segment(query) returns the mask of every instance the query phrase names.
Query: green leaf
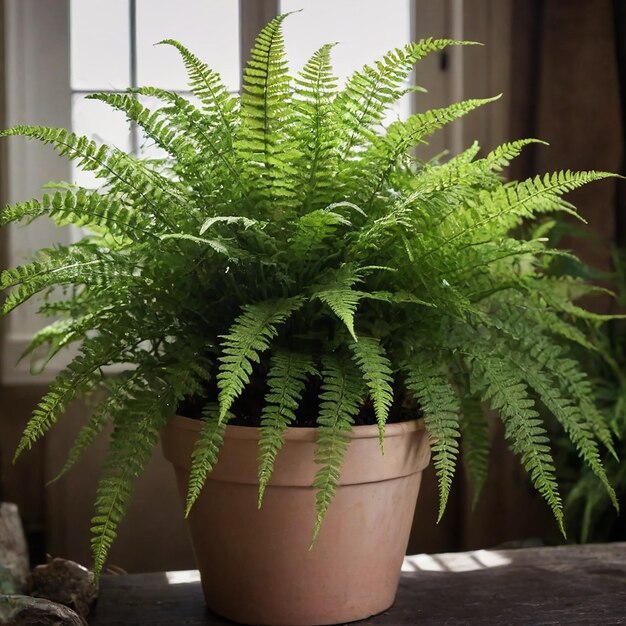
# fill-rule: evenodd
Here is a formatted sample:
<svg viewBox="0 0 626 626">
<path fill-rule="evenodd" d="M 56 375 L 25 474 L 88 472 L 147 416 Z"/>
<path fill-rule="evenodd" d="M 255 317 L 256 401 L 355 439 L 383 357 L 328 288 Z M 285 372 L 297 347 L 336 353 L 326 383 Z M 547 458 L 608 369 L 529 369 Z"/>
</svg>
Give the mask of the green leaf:
<svg viewBox="0 0 626 626">
<path fill-rule="evenodd" d="M 296 420 L 295 412 L 299 405 L 308 378 L 317 373 L 310 356 L 283 351 L 273 354 L 267 378 L 268 391 L 265 397 L 265 405 L 262 412 L 259 445 L 259 485 L 258 506 L 261 507 L 264 493 L 272 474 L 276 457 L 284 442 L 284 435 L 288 426 Z"/>
<path fill-rule="evenodd" d="M 344 324 L 354 340 L 358 341 L 354 327 L 354 317 L 359 303 L 362 297 L 361 292 L 351 289 L 353 285 L 361 281 L 360 270 L 351 265 L 345 265 L 338 270 L 330 272 L 329 277 L 324 283 L 315 287 L 312 299 L 318 299 L 328 306 L 332 311 Z"/>
<path fill-rule="evenodd" d="M 313 485 L 316 489 L 316 509 L 317 515 L 311 547 L 319 534 L 323 520 L 340 481 L 340 471 L 348 446 L 347 432 L 349 433 L 363 401 L 363 386 L 360 376 L 348 362 L 342 362 L 334 357 L 326 357 L 323 362 L 320 413 L 318 417 L 318 426 L 317 447 L 315 457 L 316 463 L 321 466 L 316 474 Z"/>
<path fill-rule="evenodd" d="M 214 404 L 208 404 L 203 411 L 203 421 L 199 436 L 192 454 L 192 460 L 185 511 L 185 516 L 188 517 L 193 506 L 199 496 L 209 474 L 216 465 L 220 448 L 223 442 L 226 426 L 231 414 L 227 412 L 224 416 L 220 415 L 219 407 Z"/>
<path fill-rule="evenodd" d="M 250 379 L 252 372 L 252 364 L 259 361 L 259 354 L 268 349 L 271 341 L 278 333 L 277 327 L 288 319 L 292 313 L 302 306 L 304 299 L 300 297 L 267 301 L 258 304 L 243 306 L 243 312 L 235 321 L 226 335 L 222 336 L 220 363 L 218 377 L 220 419 L 224 419 L 235 399 L 239 396 Z"/>
<path fill-rule="evenodd" d="M 434 466 L 437 472 L 440 502 L 438 520 L 440 521 L 445 511 L 455 471 L 459 448 L 458 440 L 460 436 L 459 425 L 460 402 L 447 377 L 428 355 L 419 355 L 404 367 L 406 374 L 405 382 L 407 389 L 414 394 L 419 403 L 430 439 Z"/>
<path fill-rule="evenodd" d="M 381 343 L 376 337 L 360 337 L 358 342 L 350 344 L 353 356 L 361 371 L 365 382 L 367 386 L 373 403 L 379 430 L 379 442 L 382 453 L 383 451 L 384 430 L 393 400 L 393 387 L 392 364 L 389 360 Z"/>
</svg>

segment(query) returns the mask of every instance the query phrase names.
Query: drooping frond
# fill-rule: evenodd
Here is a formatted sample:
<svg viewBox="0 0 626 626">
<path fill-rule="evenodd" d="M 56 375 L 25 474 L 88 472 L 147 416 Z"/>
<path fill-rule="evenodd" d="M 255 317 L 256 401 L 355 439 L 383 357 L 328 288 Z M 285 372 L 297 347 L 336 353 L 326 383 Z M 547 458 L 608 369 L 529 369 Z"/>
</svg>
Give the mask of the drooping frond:
<svg viewBox="0 0 626 626">
<path fill-rule="evenodd" d="M 94 571 L 97 577 L 103 568 L 108 552 L 116 536 L 119 525 L 123 518 L 132 493 L 135 479 L 142 473 L 151 457 L 152 451 L 158 441 L 160 431 L 184 396 L 200 392 L 199 381 L 207 377 L 202 358 L 191 359 L 188 348 L 181 346 L 175 354 L 165 348 L 160 368 L 152 359 L 147 359 L 143 376 L 139 369 L 131 377 L 133 384 L 123 391 L 124 398 L 116 404 L 114 399 L 109 405 L 114 426 L 107 456 L 97 490 L 95 512 L 91 524 Z"/>
<path fill-rule="evenodd" d="M 380 341 L 374 337 L 360 337 L 358 341 L 350 344 L 355 360 L 361 371 L 372 400 L 376 416 L 379 430 L 379 440 L 381 451 L 383 451 L 384 429 L 393 400 L 393 389 L 392 364 L 389 360 Z"/>
<path fill-rule="evenodd" d="M 150 210 L 153 216 L 166 228 L 173 228 L 173 223 L 164 213 L 161 203 L 163 195 L 167 197 L 170 205 L 177 204 L 171 185 L 166 184 L 168 180 L 146 167 L 144 163 L 116 149 L 103 145 L 99 145 L 88 137 L 75 134 L 63 129 L 34 126 L 16 126 L 0 133 L 0 137 L 21 136 L 53 146 L 59 154 L 76 163 L 77 167 L 86 172 L 93 172 L 96 177 L 105 180 L 110 193 L 120 192 L 125 194 L 128 201 L 141 201 L 145 209 Z"/>
<path fill-rule="evenodd" d="M 0 212 L 0 226 L 13 222 L 24 220 L 31 221 L 43 216 L 51 218 L 57 226 L 73 225 L 81 227 L 106 228 L 113 236 L 128 238 L 134 241 L 143 242 L 157 236 L 152 231 L 153 227 L 149 218 L 120 200 L 104 195 L 99 192 L 80 188 L 73 188 L 64 192 L 58 191 L 53 194 L 44 194 L 41 201 L 33 200 L 13 205 Z"/>
<path fill-rule="evenodd" d="M 123 264 L 113 262 L 110 256 L 102 254 L 96 248 L 84 246 L 61 247 L 55 249 L 45 250 L 41 255 L 40 260 L 10 270 L 6 270 L 0 274 L 0 289 L 12 289 L 6 298 L 0 312 L 5 315 L 38 293 L 57 285 L 72 284 L 76 285 L 85 284 L 107 283 L 113 280 Z"/>
<path fill-rule="evenodd" d="M 330 308 L 333 312 L 345 325 L 353 339 L 357 342 L 354 326 L 354 316 L 359 303 L 362 297 L 362 293 L 351 288 L 361 280 L 359 270 L 353 266 L 347 265 L 336 271 L 330 273 L 329 279 L 315 289 L 313 297 L 320 300 Z"/>
<path fill-rule="evenodd" d="M 259 361 L 259 354 L 268 349 L 271 340 L 276 336 L 278 326 L 303 304 L 303 298 L 295 297 L 287 299 L 272 300 L 253 305 L 247 305 L 243 307 L 244 312 L 237 318 L 227 334 L 222 337 L 219 373 L 217 377 L 219 392 L 220 419 L 224 419 L 235 399 L 239 396 L 250 379 L 252 372 L 252 364 Z"/>
<path fill-rule="evenodd" d="M 588 465 L 592 471 L 602 482 L 616 509 L 619 509 L 614 489 L 609 483 L 602 463 L 591 420 L 593 416 L 588 416 L 582 413 L 580 405 L 564 394 L 565 390 L 550 382 L 550 372 L 554 372 L 567 382 L 571 377 L 577 378 L 577 364 L 571 360 L 562 358 L 560 349 L 543 340 L 535 340 L 528 351 L 516 356 L 511 362 L 520 369 L 523 377 L 535 391 L 543 403 L 561 424 L 578 451 L 580 456 Z M 602 417 L 600 422 L 605 423 Z"/>
<path fill-rule="evenodd" d="M 102 101 L 112 108 L 125 113 L 129 121 L 134 123 L 143 130 L 147 137 L 154 141 L 156 145 L 166 151 L 174 158 L 184 163 L 195 155 L 194 146 L 188 141 L 187 137 L 171 127 L 158 110 L 152 111 L 143 105 L 135 94 L 121 93 L 102 92 L 91 94 L 86 98 Z"/>
<path fill-rule="evenodd" d="M 505 426 L 505 436 L 511 443 L 513 451 L 519 455 L 535 487 L 548 503 L 563 533 L 563 521 L 562 502 L 555 476 L 554 464 L 550 450 L 548 436 L 522 377 L 517 369 L 494 354 L 474 348 L 472 356 L 472 366 L 471 375 L 472 385 L 501 417 Z"/>
<path fill-rule="evenodd" d="M 108 342 L 106 337 L 99 336 L 84 341 L 80 353 L 57 378 L 34 410 L 25 428 L 15 453 L 15 460 L 26 449 L 30 449 L 32 445 L 50 429 L 72 401 L 80 395 L 92 389 L 99 384 L 102 378 L 101 368 L 114 360 L 121 351 L 120 346 Z"/>
<path fill-rule="evenodd" d="M 265 404 L 261 418 L 261 433 L 259 441 L 259 487 L 258 504 L 260 509 L 265 489 L 271 477 L 277 455 L 283 444 L 286 428 L 296 420 L 295 411 L 299 405 L 304 388 L 309 377 L 315 374 L 316 370 L 310 356 L 283 351 L 274 353 L 267 377 L 268 392 L 265 396 Z"/>
<path fill-rule="evenodd" d="M 30 373 L 40 373 L 59 352 L 74 342 L 82 340 L 85 334 L 91 329 L 96 322 L 96 317 L 92 312 L 82 316 L 77 315 L 68 319 L 60 319 L 50 324 L 34 334 L 26 349 L 20 356 L 19 362 L 28 357 L 32 357 L 42 348 L 46 348 L 45 356 L 37 358 L 37 365 L 33 364 L 31 359 Z"/>
<path fill-rule="evenodd" d="M 318 417 L 318 433 L 315 460 L 321 466 L 316 474 L 313 485 L 316 489 L 316 518 L 313 536 L 313 543 L 319 534 L 324 517 L 340 481 L 340 471 L 348 445 L 347 435 L 352 428 L 353 421 L 359 410 L 363 399 L 363 383 L 358 373 L 348 360 L 341 361 L 333 357 L 326 357 L 323 362 L 320 413 Z"/>
<path fill-rule="evenodd" d="M 499 187 L 495 191 L 479 193 L 479 199 L 484 217 L 475 224 L 475 229 L 495 221 L 504 233 L 520 223 L 525 218 L 529 218 L 546 213 L 558 211 L 565 211 L 571 214 L 571 209 L 560 199 L 563 194 L 583 186 L 593 181 L 601 180 L 615 175 L 604 172 L 580 172 L 561 171 L 541 176 L 537 176 L 518 183 Z"/>
<path fill-rule="evenodd" d="M 487 478 L 488 470 L 489 455 L 491 444 L 488 423 L 479 398 L 468 392 L 461 400 L 460 410 L 462 415 L 461 426 L 461 450 L 464 464 L 468 479 L 472 489 L 472 507 L 475 508 Z"/>
<path fill-rule="evenodd" d="M 203 487 L 207 477 L 217 462 L 219 450 L 222 444 L 227 423 L 231 415 L 228 411 L 224 416 L 221 416 L 218 405 L 208 404 L 203 411 L 203 424 L 193 452 L 185 510 L 185 516 L 188 516 Z"/>
<path fill-rule="evenodd" d="M 55 482 L 68 472 L 75 464 L 83 453 L 95 440 L 99 436 L 115 414 L 124 411 L 126 402 L 132 398 L 137 389 L 137 382 L 130 372 L 119 375 L 116 379 L 108 383 L 108 396 L 95 409 L 81 429 L 67 455 L 67 459 L 62 468 L 50 482 Z"/>
<path fill-rule="evenodd" d="M 117 529 L 124 515 L 132 493 L 134 481 L 143 471 L 151 457 L 152 451 L 158 440 L 159 429 L 164 425 L 167 416 L 155 414 L 152 404 L 144 398 L 138 404 L 150 412 L 142 415 L 130 410 L 133 405 L 125 407 L 128 412 L 124 417 L 119 416 L 112 436 L 108 455 L 103 468 L 103 474 L 97 487 L 95 513 L 91 521 L 92 539 L 91 544 L 94 563 L 94 571 L 98 576 L 103 567 L 107 554 L 117 535 Z"/>
<path fill-rule="evenodd" d="M 440 500 L 438 522 L 443 515 L 449 496 L 459 450 L 458 440 L 460 436 L 459 425 L 460 402 L 447 377 L 428 355 L 417 355 L 405 367 L 406 376 L 405 381 L 406 387 L 419 401 L 428 434 L 431 440 L 431 447 L 433 455 L 433 463 L 437 473 Z"/>
<path fill-rule="evenodd" d="M 593 431 L 599 442 L 603 444 L 613 457 L 618 460 L 617 454 L 614 448 L 614 439 L 611 426 L 606 416 L 600 412 L 593 388 L 589 377 L 585 371 L 579 369 L 576 362 L 555 348 L 551 354 L 547 354 L 546 367 L 556 379 L 563 393 L 567 395 L 578 407 L 579 413 L 588 428 Z"/>
</svg>

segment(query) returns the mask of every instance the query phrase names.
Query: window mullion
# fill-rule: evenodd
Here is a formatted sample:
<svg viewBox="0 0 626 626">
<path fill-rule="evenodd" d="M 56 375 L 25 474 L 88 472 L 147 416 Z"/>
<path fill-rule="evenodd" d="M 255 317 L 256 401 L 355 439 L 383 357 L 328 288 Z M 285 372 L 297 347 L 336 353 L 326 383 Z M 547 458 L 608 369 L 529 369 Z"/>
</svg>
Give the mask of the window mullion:
<svg viewBox="0 0 626 626">
<path fill-rule="evenodd" d="M 137 51 L 137 11 L 136 0 L 129 0 L 129 83 L 131 88 L 135 88 L 138 86 L 137 71 L 138 64 Z M 139 153 L 139 129 L 135 121 L 130 121 L 130 144 L 131 154 L 136 155 Z"/>
<path fill-rule="evenodd" d="M 242 75 L 247 62 L 256 37 L 260 31 L 270 20 L 278 15 L 279 11 L 279 0 L 240 0 L 240 62 Z"/>
</svg>

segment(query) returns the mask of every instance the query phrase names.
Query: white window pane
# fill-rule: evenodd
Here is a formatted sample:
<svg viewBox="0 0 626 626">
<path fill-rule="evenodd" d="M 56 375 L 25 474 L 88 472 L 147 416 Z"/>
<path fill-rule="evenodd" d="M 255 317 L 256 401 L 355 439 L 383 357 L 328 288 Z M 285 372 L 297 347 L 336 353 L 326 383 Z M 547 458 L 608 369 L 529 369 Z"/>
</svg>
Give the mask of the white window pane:
<svg viewBox="0 0 626 626">
<path fill-rule="evenodd" d="M 123 89 L 129 86 L 129 15 L 128 0 L 71 0 L 71 85 L 73 89 L 82 90 Z"/>
<path fill-rule="evenodd" d="M 184 90 L 188 88 L 186 72 L 177 51 L 171 47 L 153 45 L 164 39 L 175 39 L 182 43 L 213 69 L 219 72 L 228 88 L 234 91 L 239 89 L 240 82 L 239 59 L 239 3 L 234 0 L 180 0 L 176 2 L 169 0 L 137 0 L 137 63 L 138 84 Z"/>
<path fill-rule="evenodd" d="M 130 148 L 130 129 L 123 113 L 115 111 L 104 103 L 96 100 L 88 100 L 82 95 L 73 95 L 72 100 L 72 126 L 75 133 L 88 136 L 99 143 L 106 143 L 128 152 Z M 97 188 L 103 184 L 103 179 L 98 179 L 90 172 L 84 172 L 73 167 L 73 182 L 81 186 L 89 188 Z"/>
<path fill-rule="evenodd" d="M 411 40 L 410 15 L 410 0 L 396 0 L 385 2 L 377 0 L 280 0 L 281 13 L 304 9 L 299 13 L 289 16 L 284 23 L 286 47 L 292 73 L 299 71 L 314 52 L 324 43 L 339 42 L 332 50 L 332 63 L 341 85 L 354 71 L 378 59 L 391 49 L 402 46 Z M 399 116 L 406 117 L 409 113 L 409 98 L 405 97 L 389 115 L 387 121 L 392 121 Z"/>
</svg>

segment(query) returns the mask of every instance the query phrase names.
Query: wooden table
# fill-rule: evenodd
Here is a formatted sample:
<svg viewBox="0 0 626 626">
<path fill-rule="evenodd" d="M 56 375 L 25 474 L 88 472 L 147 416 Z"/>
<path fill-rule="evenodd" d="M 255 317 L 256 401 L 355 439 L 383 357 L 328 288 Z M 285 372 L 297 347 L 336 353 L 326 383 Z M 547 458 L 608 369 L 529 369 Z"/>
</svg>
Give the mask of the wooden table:
<svg viewBox="0 0 626 626">
<path fill-rule="evenodd" d="M 626 543 L 482 551 L 406 557 L 396 603 L 387 612 L 357 623 L 361 625 L 460 625 L 503 626 L 574 625 L 607 626 L 626 623 Z M 208 612 L 205 607 L 196 571 L 111 576 L 103 577 L 100 598 L 92 625 L 97 626 L 148 624 L 152 626 L 216 625 L 233 623 Z"/>
</svg>

